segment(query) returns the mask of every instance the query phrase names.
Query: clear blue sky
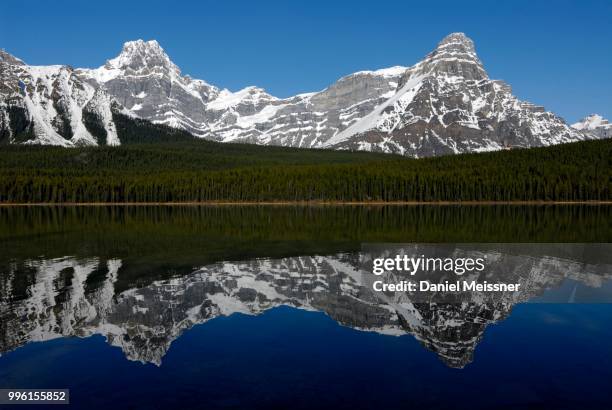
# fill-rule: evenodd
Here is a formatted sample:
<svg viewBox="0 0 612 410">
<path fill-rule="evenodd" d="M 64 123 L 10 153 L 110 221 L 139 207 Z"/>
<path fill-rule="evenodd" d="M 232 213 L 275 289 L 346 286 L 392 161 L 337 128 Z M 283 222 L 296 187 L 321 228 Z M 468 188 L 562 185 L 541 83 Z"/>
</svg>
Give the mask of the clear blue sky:
<svg viewBox="0 0 612 410">
<path fill-rule="evenodd" d="M 597 112 L 612 120 L 612 0 L 592 1 L 415 1 L 273 1 L 204 1 L 183 3 L 179 1 L 34 1 L 4 1 L 0 10 L 0 46 L 31 64 L 68 64 L 78 67 L 96 67 L 118 54 L 124 41 L 135 39 L 157 39 L 184 73 L 234 91 L 248 85 L 257 85 L 280 97 L 322 89 L 343 75 L 359 70 L 414 64 L 433 48 L 440 39 L 450 32 L 462 31 L 472 38 L 490 76 L 510 82 L 516 95 L 558 113 L 571 122 L 589 113 Z"/>
</svg>

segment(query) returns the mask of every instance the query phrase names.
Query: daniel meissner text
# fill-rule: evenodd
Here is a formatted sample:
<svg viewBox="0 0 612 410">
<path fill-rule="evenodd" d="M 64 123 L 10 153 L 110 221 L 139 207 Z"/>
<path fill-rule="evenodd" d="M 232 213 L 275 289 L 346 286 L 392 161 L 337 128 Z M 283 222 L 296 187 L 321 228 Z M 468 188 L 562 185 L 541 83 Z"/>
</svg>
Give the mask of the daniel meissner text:
<svg viewBox="0 0 612 410">
<path fill-rule="evenodd" d="M 373 260 L 372 271 L 374 275 L 379 276 L 386 272 L 405 274 L 412 276 L 420 272 L 435 272 L 440 273 L 451 272 L 459 276 L 468 273 L 482 273 L 486 266 L 486 258 L 441 258 L 420 256 L 416 257 L 409 257 L 405 255 L 398 255 L 392 258 L 377 258 Z M 394 283 L 386 283 L 380 279 L 372 283 L 373 291 L 382 292 L 503 292 L 510 292 L 519 291 L 520 283 L 490 283 L 486 281 L 464 280 L 451 281 L 447 280 L 437 283 L 427 280 L 412 281 L 404 280 Z"/>
</svg>

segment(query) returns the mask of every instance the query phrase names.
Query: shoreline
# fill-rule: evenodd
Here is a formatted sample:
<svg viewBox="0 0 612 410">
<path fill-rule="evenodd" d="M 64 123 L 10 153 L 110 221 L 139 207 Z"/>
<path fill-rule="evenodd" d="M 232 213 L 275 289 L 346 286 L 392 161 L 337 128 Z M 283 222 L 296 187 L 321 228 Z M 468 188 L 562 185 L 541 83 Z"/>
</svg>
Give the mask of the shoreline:
<svg viewBox="0 0 612 410">
<path fill-rule="evenodd" d="M 612 205 L 612 200 L 608 201 L 388 201 L 276 201 L 263 201 L 259 202 L 253 201 L 236 202 L 228 201 L 181 202 L 73 202 L 51 203 L 0 203 L 0 207 L 35 207 L 58 206 L 67 207 L 71 206 L 78 207 L 128 206 L 480 206 L 484 205 L 488 206 L 501 205 L 527 205 L 531 206 L 544 205 Z"/>
</svg>

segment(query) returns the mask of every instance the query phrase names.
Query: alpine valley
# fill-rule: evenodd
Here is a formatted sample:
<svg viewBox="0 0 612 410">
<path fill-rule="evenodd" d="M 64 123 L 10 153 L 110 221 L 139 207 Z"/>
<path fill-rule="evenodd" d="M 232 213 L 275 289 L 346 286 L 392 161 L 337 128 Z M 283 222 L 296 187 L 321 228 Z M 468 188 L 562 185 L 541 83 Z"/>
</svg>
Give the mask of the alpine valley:
<svg viewBox="0 0 612 410">
<path fill-rule="evenodd" d="M 138 128 L 148 122 L 187 132 L 196 137 L 219 142 L 236 142 L 289 147 L 371 151 L 418 157 L 543 146 L 610 137 L 610 124 L 600 116 L 593 115 L 571 127 L 561 118 L 539 106 L 516 99 L 507 83 L 490 79 L 476 53 L 473 41 L 461 33 L 453 33 L 444 38 L 424 59 L 411 67 L 398 66 L 374 71 L 360 71 L 341 78 L 324 90 L 280 99 L 255 86 L 232 92 L 184 75 L 156 41 L 132 41 L 125 43 L 120 54 L 97 69 L 75 69 L 69 66 L 31 66 L 4 51 L 0 51 L 0 143 L 72 146 L 95 145 L 117 145 L 130 142 L 118 122 L 127 121 Z"/>
</svg>

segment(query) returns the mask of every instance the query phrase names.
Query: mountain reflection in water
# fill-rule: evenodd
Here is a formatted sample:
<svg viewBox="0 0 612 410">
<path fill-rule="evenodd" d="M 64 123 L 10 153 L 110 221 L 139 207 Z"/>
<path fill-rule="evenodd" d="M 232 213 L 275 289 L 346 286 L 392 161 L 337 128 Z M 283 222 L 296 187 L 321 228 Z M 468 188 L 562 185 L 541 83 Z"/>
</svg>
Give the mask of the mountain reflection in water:
<svg viewBox="0 0 612 410">
<path fill-rule="evenodd" d="M 211 263 L 178 275 L 167 267 L 165 272 L 152 272 L 148 282 L 121 288 L 116 285 L 125 265 L 120 258 L 80 257 L 36 258 L 10 262 L 0 276 L 0 352 L 7 352 L 31 342 L 51 340 L 60 337 L 102 335 L 111 345 L 119 347 L 129 360 L 160 365 L 171 344 L 192 326 L 237 313 L 256 315 L 282 305 L 323 312 L 343 326 L 393 336 L 412 335 L 426 348 L 435 352 L 448 367 L 462 368 L 474 360 L 474 352 L 488 326 L 507 318 L 515 304 L 543 298 L 570 284 L 572 298 L 583 289 L 609 289 L 612 270 L 601 270 L 578 259 L 545 255 L 509 255 L 491 250 L 490 259 L 497 258 L 507 270 L 506 275 L 525 285 L 523 292 L 506 295 L 493 303 L 473 299 L 453 304 L 413 302 L 405 294 L 375 295 L 363 285 L 358 252 L 342 253 L 326 256 L 310 256 L 254 259 L 245 261 Z"/>
</svg>

